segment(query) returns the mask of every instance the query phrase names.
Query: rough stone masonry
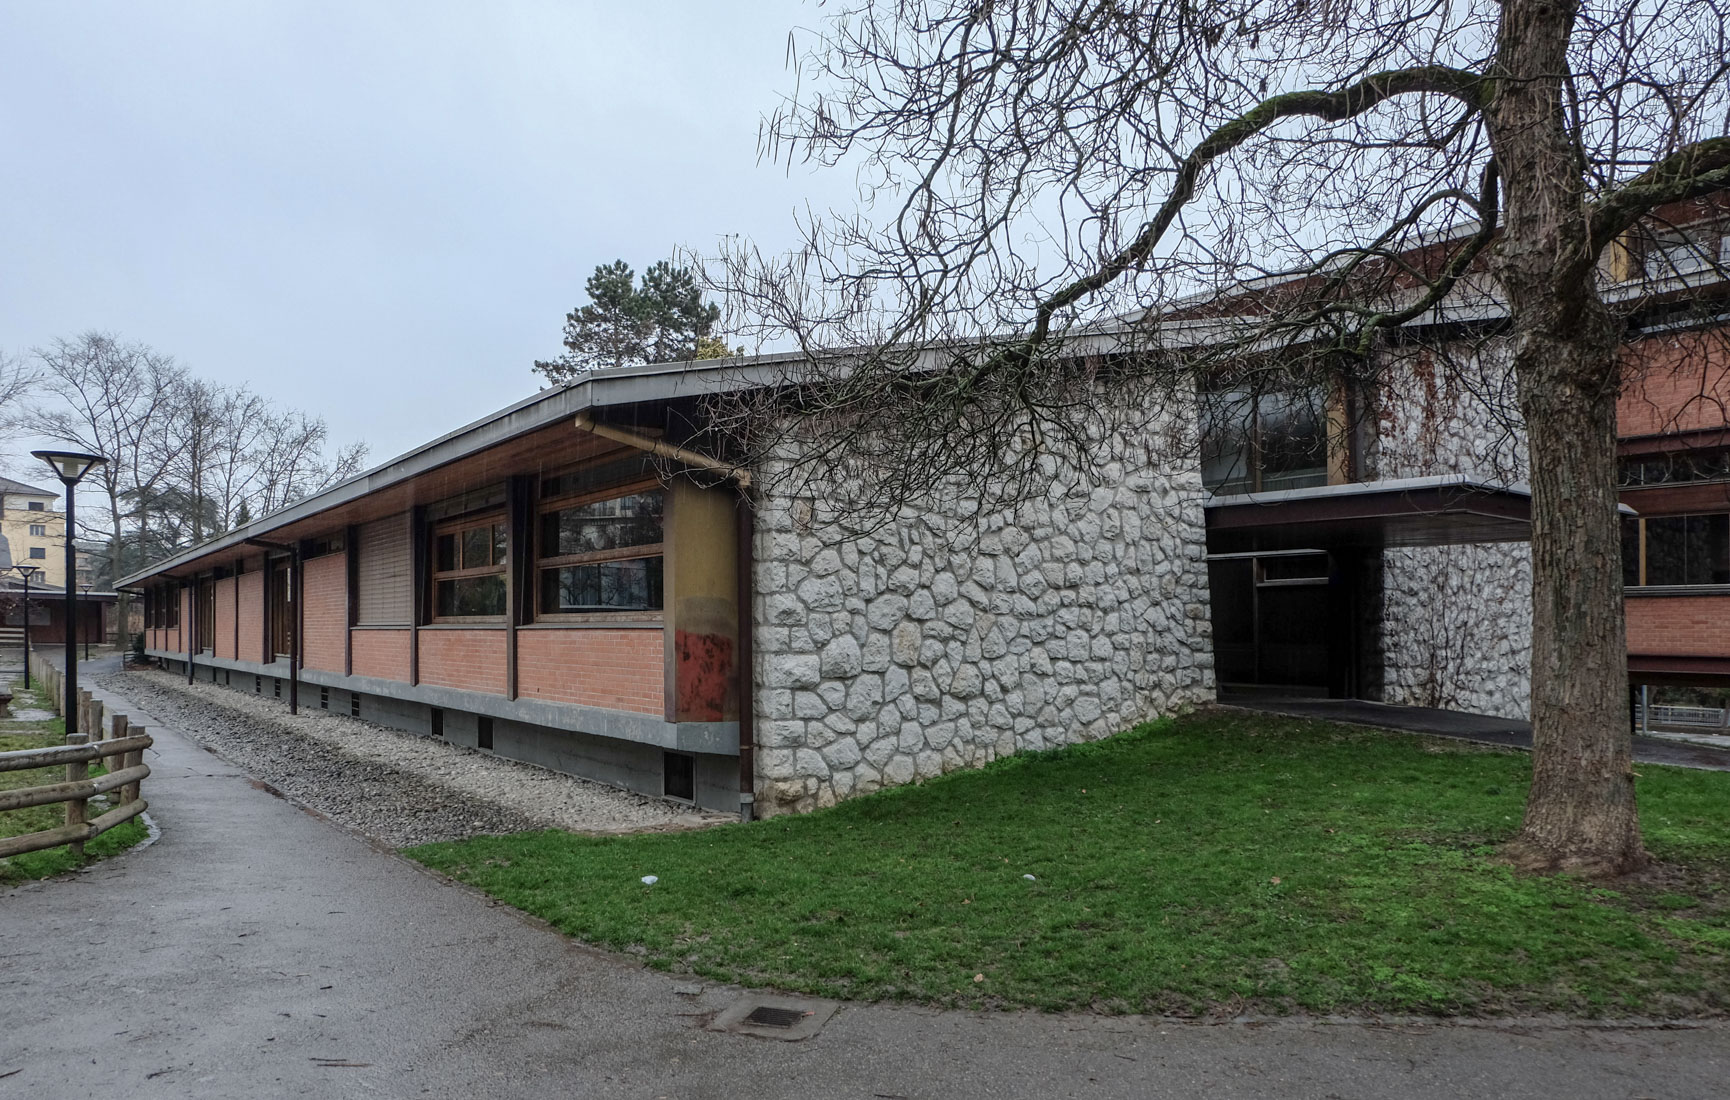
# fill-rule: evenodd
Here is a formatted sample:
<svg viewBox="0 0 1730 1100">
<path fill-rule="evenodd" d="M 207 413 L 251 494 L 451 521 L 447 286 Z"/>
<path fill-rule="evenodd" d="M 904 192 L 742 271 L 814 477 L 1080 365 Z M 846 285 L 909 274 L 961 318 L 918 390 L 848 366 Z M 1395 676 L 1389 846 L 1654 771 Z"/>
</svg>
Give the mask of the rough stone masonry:
<svg viewBox="0 0 1730 1100">
<path fill-rule="evenodd" d="M 755 564 L 758 701 L 757 808 L 762 815 L 824 807 L 848 796 L 978 765 L 1018 751 L 1101 738 L 1166 712 L 1213 698 L 1214 689 L 1202 488 L 1193 459 L 1153 456 L 1146 445 L 1121 438 L 1102 442 L 1112 455 L 1094 486 L 1079 477 L 1054 476 L 1048 496 L 973 521 L 966 500 L 953 509 L 902 509 L 898 523 L 851 531 L 813 497 L 778 493 L 772 475 L 758 511 Z"/>
</svg>

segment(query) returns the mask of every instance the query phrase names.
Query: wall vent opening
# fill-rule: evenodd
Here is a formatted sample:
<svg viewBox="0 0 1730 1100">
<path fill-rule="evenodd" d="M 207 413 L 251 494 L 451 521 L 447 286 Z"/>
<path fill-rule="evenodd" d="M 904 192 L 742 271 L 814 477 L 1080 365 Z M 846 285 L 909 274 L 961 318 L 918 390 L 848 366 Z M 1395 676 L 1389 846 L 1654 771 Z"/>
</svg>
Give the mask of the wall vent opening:
<svg viewBox="0 0 1730 1100">
<path fill-rule="evenodd" d="M 694 757 L 688 754 L 665 751 L 663 769 L 663 792 L 666 797 L 686 802 L 694 802 L 695 788 L 694 766 L 695 762 Z"/>
<path fill-rule="evenodd" d="M 477 746 L 481 749 L 490 751 L 494 748 L 493 731 L 493 719 L 488 716 L 479 716 L 477 720 Z"/>
<path fill-rule="evenodd" d="M 442 739 L 444 735 L 444 712 L 442 708 L 434 707 L 430 709 L 430 730 L 431 736 Z"/>
<path fill-rule="evenodd" d="M 329 709 L 330 688 L 321 686 L 320 691 L 320 707 L 323 709 Z"/>
<path fill-rule="evenodd" d="M 281 698 L 281 692 L 282 682 L 280 678 L 273 678 L 273 696 L 277 698 Z"/>
<path fill-rule="evenodd" d="M 358 719 L 361 715 L 361 695 L 357 692 L 351 692 L 350 701 L 350 716 Z"/>
<path fill-rule="evenodd" d="M 255 693 L 262 694 L 262 675 L 255 675 Z"/>
</svg>

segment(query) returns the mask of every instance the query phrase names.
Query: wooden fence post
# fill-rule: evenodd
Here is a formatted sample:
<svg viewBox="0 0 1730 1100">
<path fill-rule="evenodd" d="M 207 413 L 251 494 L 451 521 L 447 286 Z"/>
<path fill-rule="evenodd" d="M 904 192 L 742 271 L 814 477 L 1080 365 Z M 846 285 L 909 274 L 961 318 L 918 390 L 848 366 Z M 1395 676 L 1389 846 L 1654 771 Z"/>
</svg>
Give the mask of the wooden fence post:
<svg viewBox="0 0 1730 1100">
<path fill-rule="evenodd" d="M 75 797 L 66 801 L 65 820 L 67 826 L 83 825 L 87 820 L 87 804 L 84 798 Z M 88 762 L 80 760 L 66 764 L 66 781 L 71 782 L 84 781 L 88 776 Z M 89 740 L 88 734 L 78 732 L 68 736 L 66 744 L 77 745 L 87 744 Z M 69 847 L 74 857 L 81 860 L 84 855 L 84 841 L 78 840 L 70 843 Z"/>
<path fill-rule="evenodd" d="M 141 798 L 141 785 L 138 781 L 122 786 L 119 793 L 120 797 L 119 805 L 124 805 Z M 133 767 L 143 763 L 143 749 L 134 749 L 124 754 L 120 762 L 123 767 Z M 129 727 L 127 736 L 142 736 L 147 732 L 144 726 Z"/>
</svg>

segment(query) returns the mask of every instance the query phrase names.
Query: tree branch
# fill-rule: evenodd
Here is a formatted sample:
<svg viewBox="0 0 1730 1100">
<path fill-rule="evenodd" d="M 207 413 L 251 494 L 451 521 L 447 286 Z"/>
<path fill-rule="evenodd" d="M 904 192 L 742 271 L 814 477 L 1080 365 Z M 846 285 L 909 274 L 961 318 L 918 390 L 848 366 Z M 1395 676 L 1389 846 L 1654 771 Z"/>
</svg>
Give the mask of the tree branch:
<svg viewBox="0 0 1730 1100">
<path fill-rule="evenodd" d="M 1209 164 L 1282 119 L 1305 116 L 1333 123 L 1354 118 L 1393 98 L 1410 94 L 1431 93 L 1451 96 L 1474 108 L 1480 107 L 1483 80 L 1479 75 L 1445 66 L 1424 66 L 1376 73 L 1337 91 L 1304 90 L 1271 97 L 1229 123 L 1217 128 L 1185 158 L 1172 192 L 1153 219 L 1145 224 L 1135 241 L 1091 274 L 1070 284 L 1040 304 L 1034 329 L 1025 342 L 1024 352 L 1046 341 L 1053 315 L 1059 310 L 1104 287 L 1147 259 L 1193 194 L 1200 175 Z"/>
<path fill-rule="evenodd" d="M 1590 217 L 1590 248 L 1593 258 L 1641 218 L 1659 206 L 1705 195 L 1730 185 L 1730 137 L 1719 137 L 1692 143 L 1681 148 L 1594 204 Z"/>
</svg>

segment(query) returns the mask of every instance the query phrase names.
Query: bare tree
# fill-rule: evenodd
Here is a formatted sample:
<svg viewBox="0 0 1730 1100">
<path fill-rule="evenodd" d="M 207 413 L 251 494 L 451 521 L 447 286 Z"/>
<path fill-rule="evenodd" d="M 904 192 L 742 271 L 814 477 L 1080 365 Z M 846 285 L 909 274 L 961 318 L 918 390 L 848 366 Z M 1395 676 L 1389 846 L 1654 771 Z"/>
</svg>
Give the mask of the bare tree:
<svg viewBox="0 0 1730 1100">
<path fill-rule="evenodd" d="M 1505 414 L 1523 427 L 1532 484 L 1534 778 L 1524 824 L 1506 854 L 1521 867 L 1615 874 L 1643 866 L 1627 723 L 1615 470 L 1619 351 L 1633 299 L 1607 293 L 1602 258 L 1650 213 L 1730 186 L 1726 32 L 1722 0 L 1509 0 L 1172 4 L 1154 0 L 859 0 L 837 11 L 800 63 L 800 93 L 764 127 L 770 154 L 855 165 L 866 202 L 862 214 L 806 222 L 806 248 L 785 258 L 736 249 L 722 264 L 736 331 L 796 342 L 805 355 L 793 383 L 722 411 L 743 448 L 850 466 L 879 497 L 913 493 L 958 470 L 982 492 L 1024 490 L 1037 480 L 1038 458 L 1060 452 L 1083 464 L 1100 427 L 1131 430 L 1145 403 L 1100 401 L 1101 387 L 1151 386 L 1182 411 L 1200 388 L 1278 386 L 1280 378 L 1327 378 L 1371 389 L 1385 342 L 1410 322 L 1468 308 L 1503 316 L 1515 390 Z M 1476 358 L 1456 344 L 1435 349 L 1455 364 Z"/>
<path fill-rule="evenodd" d="M 250 455 L 253 472 L 250 512 L 255 517 L 270 513 L 354 475 L 363 465 L 368 448 L 361 442 L 341 448 L 328 460 L 324 453 L 329 431 L 323 420 L 287 410 L 262 417 L 261 429 Z"/>
<path fill-rule="evenodd" d="M 170 357 L 139 343 L 126 343 L 109 334 L 92 331 L 72 339 L 61 339 L 35 353 L 45 375 L 45 390 L 59 401 L 36 414 L 36 429 L 48 437 L 105 456 L 108 461 L 92 473 L 108 500 L 109 562 L 117 575 L 143 562 L 144 547 L 141 538 L 128 546 L 123 522 L 132 510 L 128 500 L 149 500 L 178 459 L 180 446 L 173 434 L 165 431 L 173 395 L 184 382 L 184 370 Z M 130 597 L 121 594 L 120 622 L 128 622 Z M 142 532 L 148 515 L 138 515 L 135 527 Z"/>
<path fill-rule="evenodd" d="M 0 350 L 0 432 L 4 433 L 6 444 L 4 451 L 0 451 L 0 458 L 11 458 L 10 447 L 13 440 L 28 423 L 22 412 L 23 403 L 40 385 L 42 380 L 41 371 L 29 362 Z"/>
</svg>

